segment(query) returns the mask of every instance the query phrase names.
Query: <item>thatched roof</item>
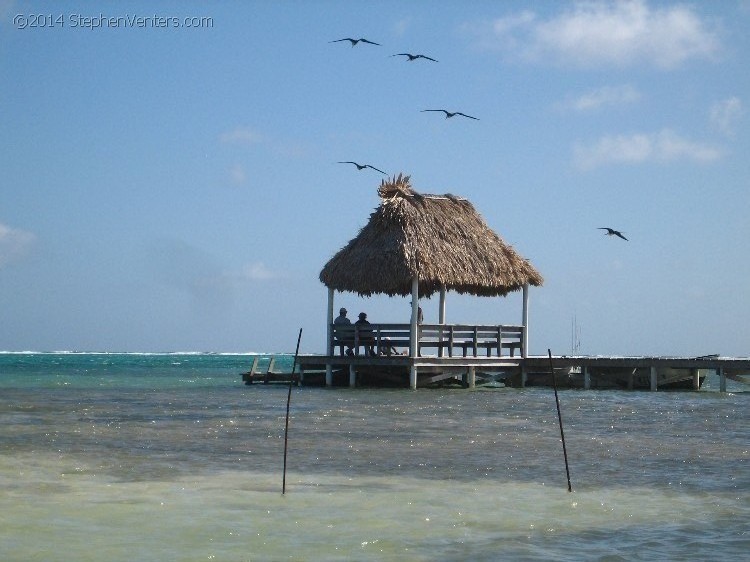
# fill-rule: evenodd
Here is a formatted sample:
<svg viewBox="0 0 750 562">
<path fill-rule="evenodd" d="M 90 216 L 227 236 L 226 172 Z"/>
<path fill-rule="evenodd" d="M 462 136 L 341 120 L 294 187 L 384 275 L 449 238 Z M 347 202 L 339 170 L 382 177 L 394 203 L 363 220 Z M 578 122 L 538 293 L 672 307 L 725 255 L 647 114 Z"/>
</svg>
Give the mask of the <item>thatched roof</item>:
<svg viewBox="0 0 750 562">
<path fill-rule="evenodd" d="M 408 176 L 399 176 L 382 182 L 378 191 L 382 202 L 371 215 L 368 224 L 323 267 L 319 278 L 327 287 L 366 296 L 381 294 L 406 296 L 411 294 L 411 278 L 417 274 L 419 281 L 419 295 L 429 297 L 444 286 L 447 290 L 483 296 L 500 296 L 519 289 L 526 283 L 537 286 L 542 285 L 543 279 L 533 266 L 490 229 L 468 200 L 448 194 L 440 195 L 419 194 L 411 189 Z"/>
</svg>

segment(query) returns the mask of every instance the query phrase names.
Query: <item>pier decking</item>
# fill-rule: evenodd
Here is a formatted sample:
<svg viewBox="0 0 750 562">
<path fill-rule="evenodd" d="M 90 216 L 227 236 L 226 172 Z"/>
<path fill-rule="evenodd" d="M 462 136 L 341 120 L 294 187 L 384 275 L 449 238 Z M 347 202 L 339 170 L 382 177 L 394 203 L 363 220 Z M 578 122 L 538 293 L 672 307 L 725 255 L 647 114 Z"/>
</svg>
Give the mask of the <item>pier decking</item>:
<svg viewBox="0 0 750 562">
<path fill-rule="evenodd" d="M 547 356 L 511 357 L 462 356 L 458 357 L 444 357 L 432 356 L 412 357 L 400 355 L 390 356 L 350 356 L 307 354 L 298 357 L 299 373 L 271 373 L 269 377 L 262 373 L 244 373 L 243 380 L 248 384 L 260 382 L 295 382 L 301 385 L 366 387 L 371 386 L 410 387 L 412 370 L 417 372 L 416 388 L 447 385 L 458 385 L 469 388 L 487 382 L 500 382 L 512 387 L 551 386 L 550 361 Z M 558 387 L 562 388 L 651 390 L 670 389 L 698 390 L 707 372 L 715 372 L 720 378 L 720 391 L 726 391 L 726 378 L 736 379 L 738 373 L 750 373 L 750 358 L 740 358 L 713 356 L 691 357 L 621 357 L 590 356 L 552 356 Z"/>
</svg>

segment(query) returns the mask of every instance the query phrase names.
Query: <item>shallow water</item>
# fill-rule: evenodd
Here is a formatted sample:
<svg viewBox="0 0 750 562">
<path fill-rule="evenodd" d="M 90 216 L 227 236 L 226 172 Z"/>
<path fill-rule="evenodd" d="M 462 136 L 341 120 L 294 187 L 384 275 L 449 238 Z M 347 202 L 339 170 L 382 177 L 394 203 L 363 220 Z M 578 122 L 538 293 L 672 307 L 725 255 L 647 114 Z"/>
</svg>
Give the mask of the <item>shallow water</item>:
<svg viewBox="0 0 750 562">
<path fill-rule="evenodd" d="M 553 391 L 544 389 L 388 390 L 296 388 L 292 390 L 286 494 L 281 495 L 287 386 L 242 385 L 238 374 L 248 368 L 248 356 L 0 356 L 0 559 L 5 560 L 620 560 L 674 560 L 745 559 L 749 548 L 750 485 L 747 393 L 689 392 L 564 391 L 560 396 L 573 494 L 568 490 Z"/>
</svg>

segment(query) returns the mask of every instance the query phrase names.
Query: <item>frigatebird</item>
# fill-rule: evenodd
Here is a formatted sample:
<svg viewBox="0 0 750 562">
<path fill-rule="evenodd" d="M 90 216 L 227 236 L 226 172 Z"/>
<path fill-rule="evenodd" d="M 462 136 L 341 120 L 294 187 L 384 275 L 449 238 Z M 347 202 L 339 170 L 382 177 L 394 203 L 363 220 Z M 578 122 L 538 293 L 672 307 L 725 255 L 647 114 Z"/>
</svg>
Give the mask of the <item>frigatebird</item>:
<svg viewBox="0 0 750 562">
<path fill-rule="evenodd" d="M 356 162 L 350 161 L 343 161 L 337 163 L 345 163 L 352 164 L 356 166 L 358 170 L 362 170 L 366 168 L 369 168 L 379 172 L 383 174 L 388 175 L 383 171 L 371 165 L 367 164 L 360 164 Z"/>
<path fill-rule="evenodd" d="M 617 236 L 627 241 L 628 240 L 621 232 L 608 227 L 598 227 L 598 229 L 606 230 L 607 231 L 604 235 L 613 236 Z"/>
<path fill-rule="evenodd" d="M 355 39 L 351 38 L 342 38 L 342 39 L 331 41 L 329 42 L 340 42 L 347 41 L 351 42 L 351 46 L 353 47 L 359 43 L 360 42 L 366 43 L 374 45 L 380 46 L 380 44 L 366 39 L 364 38 Z"/>
<path fill-rule="evenodd" d="M 471 116 L 461 112 L 450 112 L 444 109 L 427 109 L 425 110 L 421 110 L 421 112 L 445 112 L 446 119 L 451 118 L 457 115 L 460 115 L 471 119 L 478 120 L 478 118 Z"/>
<path fill-rule="evenodd" d="M 410 62 L 420 58 L 426 59 L 435 62 L 439 62 L 435 59 L 421 54 L 416 54 L 416 55 L 408 53 L 400 53 L 396 54 L 390 56 L 392 57 L 397 56 L 404 56 L 408 57 L 407 63 L 408 62 Z"/>
</svg>

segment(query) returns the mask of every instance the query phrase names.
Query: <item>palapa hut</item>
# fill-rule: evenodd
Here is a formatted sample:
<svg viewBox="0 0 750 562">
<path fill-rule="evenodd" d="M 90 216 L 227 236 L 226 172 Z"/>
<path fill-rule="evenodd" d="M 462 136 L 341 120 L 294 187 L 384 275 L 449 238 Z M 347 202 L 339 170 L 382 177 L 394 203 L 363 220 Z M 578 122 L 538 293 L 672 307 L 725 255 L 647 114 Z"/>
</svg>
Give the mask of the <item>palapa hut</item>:
<svg viewBox="0 0 750 562">
<path fill-rule="evenodd" d="M 418 298 L 440 294 L 440 324 L 445 324 L 445 296 L 447 291 L 483 296 L 504 296 L 513 291 L 523 290 L 523 357 L 527 353 L 528 285 L 541 286 L 544 280 L 533 266 L 493 232 L 468 200 L 450 194 L 442 195 L 419 194 L 412 189 L 408 176 L 400 175 L 382 181 L 378 191 L 381 202 L 359 234 L 331 258 L 321 271 L 319 278 L 328 288 L 328 336 L 331 343 L 335 291 L 356 293 L 362 296 L 381 294 L 412 297 L 409 356 L 416 357 Z M 415 386 L 416 373 L 412 373 L 412 386 Z"/>
</svg>

